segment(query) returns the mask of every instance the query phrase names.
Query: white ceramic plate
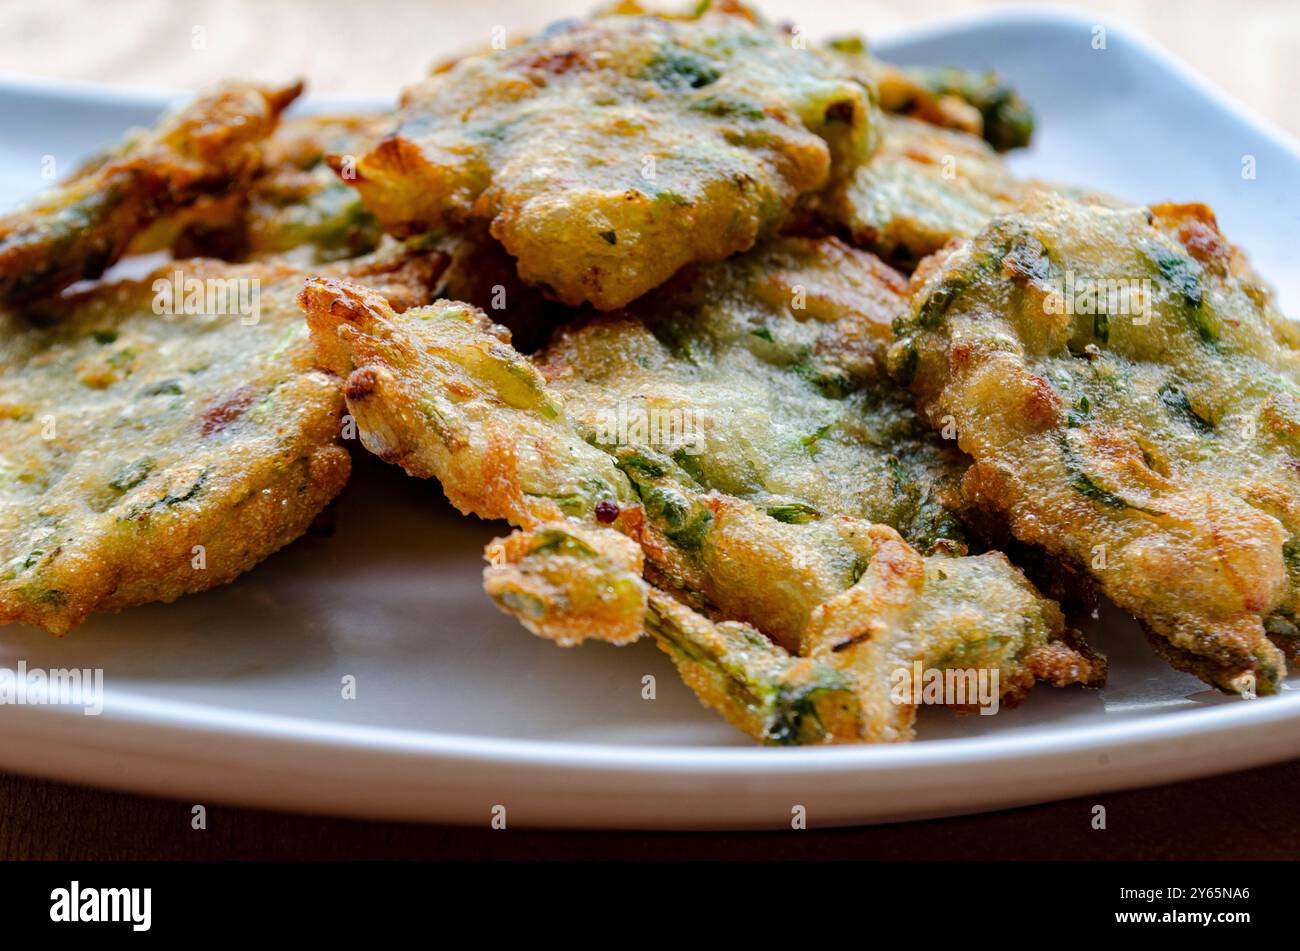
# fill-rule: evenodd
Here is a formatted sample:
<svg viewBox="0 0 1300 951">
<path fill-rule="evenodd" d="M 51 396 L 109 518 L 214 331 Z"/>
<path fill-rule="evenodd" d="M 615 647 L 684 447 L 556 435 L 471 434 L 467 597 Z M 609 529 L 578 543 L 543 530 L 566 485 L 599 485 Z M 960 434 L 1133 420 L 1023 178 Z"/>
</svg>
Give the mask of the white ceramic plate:
<svg viewBox="0 0 1300 951">
<path fill-rule="evenodd" d="M 1111 683 L 1102 691 L 1037 689 L 1023 707 L 991 717 L 922 716 L 920 740 L 908 746 L 794 750 L 755 748 L 699 706 L 652 644 L 562 650 L 532 637 L 495 610 L 480 592 L 481 547 L 501 527 L 459 517 L 444 504 L 439 489 L 364 458 L 341 499 L 335 536 L 304 538 L 228 588 L 96 619 L 61 641 L 31 629 L 6 629 L 0 642 L 0 666 L 104 668 L 106 708 L 97 718 L 67 706 L 0 706 L 0 768 L 184 798 L 383 817 L 487 824 L 494 806 L 505 805 L 510 824 L 699 828 L 788 826 L 794 805 L 805 807 L 811 825 L 899 820 L 1004 807 L 1233 770 L 1300 755 L 1300 684 L 1293 678 L 1279 696 L 1252 701 L 1223 697 L 1154 660 L 1131 621 L 1112 612 L 1093 625 L 1089 635 L 1112 659 Z M 1226 230 L 1279 286 L 1284 306 L 1300 309 L 1300 277 L 1293 248 L 1300 244 L 1300 150 L 1223 99 L 1166 56 L 1112 29 L 1098 51 L 1091 20 L 1015 12 L 949 24 L 877 43 L 880 53 L 905 62 L 996 65 L 1037 107 L 1041 128 L 1033 150 L 1013 160 L 1021 172 L 1084 183 L 1139 200 L 1198 199 L 1212 204 Z M 130 124 L 150 121 L 165 98 L 12 80 L 0 87 L 0 201 L 6 205 L 42 188 L 41 157 L 54 154 L 61 170 Z M 645 674 L 657 677 L 658 699 L 640 699 Z M 341 699 L 341 680 L 356 677 L 357 698 Z M 1243 155 L 1254 155 L 1257 178 L 1242 179 Z"/>
</svg>

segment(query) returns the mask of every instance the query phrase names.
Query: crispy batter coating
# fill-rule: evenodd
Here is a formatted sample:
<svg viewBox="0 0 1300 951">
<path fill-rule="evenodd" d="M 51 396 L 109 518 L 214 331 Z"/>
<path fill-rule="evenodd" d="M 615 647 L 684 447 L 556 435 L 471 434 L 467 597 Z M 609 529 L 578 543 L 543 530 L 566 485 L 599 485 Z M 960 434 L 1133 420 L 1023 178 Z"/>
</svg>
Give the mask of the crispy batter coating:
<svg viewBox="0 0 1300 951">
<path fill-rule="evenodd" d="M 134 237 L 156 220 L 190 205 L 202 197 L 244 188 L 260 164 L 261 144 L 274 131 L 281 111 L 301 92 L 301 83 L 281 89 L 228 82 L 162 120 L 157 127 L 133 134 L 115 151 L 82 169 L 77 175 L 24 208 L 0 220 L 0 302 L 27 301 L 54 292 L 82 278 L 95 278 L 120 257 Z"/>
<path fill-rule="evenodd" d="M 306 275 L 289 265 L 230 265 L 206 259 L 167 264 L 148 279 L 100 287 L 50 305 L 33 318 L 7 314 L 0 318 L 0 439 L 7 448 L 0 466 L 0 623 L 25 622 L 62 635 L 94 612 L 162 600 L 225 583 L 301 534 L 346 481 L 350 458 L 339 442 L 343 403 L 337 379 L 318 370 L 296 297 Z M 403 306 L 428 300 L 427 263 L 401 254 L 351 263 L 345 273 L 377 284 Z"/>
<path fill-rule="evenodd" d="M 643 577 L 644 559 L 640 547 L 630 537 L 598 527 L 587 527 L 575 523 L 557 522 L 544 524 L 534 531 L 518 531 L 490 543 L 486 550 L 485 591 L 506 610 L 517 615 L 529 630 L 562 646 L 575 646 L 589 639 L 622 645 L 636 640 L 643 634 L 644 616 L 650 605 Z"/>
<path fill-rule="evenodd" d="M 845 182 L 832 189 L 822 200 L 823 214 L 831 223 L 846 230 L 855 245 L 867 248 L 908 270 L 922 258 L 939 250 L 952 238 L 971 238 L 993 217 L 1008 212 L 1026 194 L 1029 184 L 1014 177 L 995 151 L 975 135 L 947 130 L 920 120 L 887 115 L 881 119 L 881 143 L 878 151 Z"/>
<path fill-rule="evenodd" d="M 729 623 L 732 636 L 753 628 L 782 645 L 786 659 L 814 656 L 849 677 L 859 702 L 849 738 L 868 740 L 907 739 L 915 710 L 890 698 L 890 666 L 902 661 L 998 668 L 1005 702 L 1015 702 L 1038 675 L 1060 683 L 1096 683 L 1104 674 L 1104 661 L 1070 645 L 1058 608 L 1038 595 L 1003 556 L 951 557 L 948 543 L 925 559 L 890 528 L 835 509 L 894 505 L 900 493 L 915 515 L 916 499 L 890 485 L 891 500 L 874 500 L 841 486 L 818 485 L 817 443 L 824 438 L 831 466 L 868 465 L 886 453 L 870 444 L 869 422 L 837 406 L 829 429 L 808 428 L 808 412 L 827 387 L 841 400 L 875 374 L 882 340 L 880 302 L 898 294 L 894 281 L 863 267 L 837 281 L 838 269 L 855 255 L 847 247 L 794 240 L 750 261 L 715 266 L 716 275 L 689 277 L 646 303 L 649 324 L 687 348 L 675 355 L 653 332 L 628 330 L 631 315 L 604 316 L 565 336 L 539 359 L 545 375 L 510 347 L 506 333 L 466 306 L 444 301 L 397 318 L 377 296 L 341 281 L 312 280 L 301 296 L 324 366 L 346 376 L 345 394 L 366 446 L 415 475 L 437 477 L 456 506 L 484 517 L 504 517 L 533 534 L 491 550 L 497 568 L 530 557 L 528 573 L 488 571 L 488 590 L 535 631 L 568 643 L 593 636 L 594 619 L 616 641 L 630 638 L 642 606 L 634 586 L 612 580 L 591 553 L 553 534 L 559 526 L 608 525 L 638 542 L 652 589 L 677 598 L 689 617 Z M 691 464 L 645 435 L 605 439 L 590 431 L 592 402 L 601 390 L 582 375 L 607 370 L 611 379 L 641 373 L 631 388 L 672 399 L 672 376 L 706 370 L 688 384 L 707 401 L 711 382 L 721 400 L 728 381 L 754 373 L 767 389 L 748 388 L 727 404 L 730 410 L 752 401 L 772 415 L 775 439 L 732 413 L 719 414 L 708 437 L 720 449 L 744 442 L 770 478 L 805 494 L 776 497 L 739 457 Z M 781 302 L 792 273 L 809 277 L 809 314 L 793 313 Z M 844 739 L 843 725 L 814 730 L 810 723 L 791 743 Z M 764 740 L 767 721 L 732 710 L 727 718 Z M 636 564 L 587 539 L 583 544 L 634 577 Z M 726 303 L 696 319 L 683 316 L 726 286 Z M 727 706 L 716 685 L 700 687 L 688 676 L 711 707 Z M 749 339 L 772 345 L 767 365 L 749 349 Z M 803 454 L 802 479 L 787 441 Z M 837 292 L 851 300 L 842 310 L 833 304 Z"/>
<path fill-rule="evenodd" d="M 1203 205 L 1113 209 L 1081 204 L 1042 192 L 1017 213 L 996 220 L 973 239 L 926 263 L 890 358 L 891 369 L 919 395 L 922 414 L 934 424 L 951 416 L 962 448 L 975 459 L 963 485 L 972 502 L 1006 514 L 1015 535 L 1089 571 L 1103 591 L 1151 629 L 1170 661 L 1226 691 L 1272 693 L 1285 673 L 1284 652 L 1296 653 L 1300 571 L 1300 357 L 1294 326 L 1283 318 Z"/>
<path fill-rule="evenodd" d="M 844 176 L 873 149 L 870 90 L 851 79 L 830 59 L 729 12 L 708 12 L 691 20 L 627 15 L 559 23 L 518 46 L 468 58 L 406 92 L 401 126 L 358 163 L 356 185 L 368 206 L 387 227 L 407 234 L 477 219 L 490 222 L 492 233 L 517 260 L 520 276 L 568 304 L 588 301 L 603 310 L 623 306 L 691 262 L 721 260 L 780 227 L 800 199 Z"/>
</svg>

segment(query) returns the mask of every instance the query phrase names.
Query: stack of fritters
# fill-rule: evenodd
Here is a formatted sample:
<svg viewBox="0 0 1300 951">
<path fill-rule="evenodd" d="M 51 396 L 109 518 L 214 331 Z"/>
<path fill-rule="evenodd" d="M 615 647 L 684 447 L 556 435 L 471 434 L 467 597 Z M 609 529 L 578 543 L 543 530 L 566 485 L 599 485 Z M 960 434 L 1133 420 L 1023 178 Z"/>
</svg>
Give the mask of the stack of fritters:
<svg viewBox="0 0 1300 951">
<path fill-rule="evenodd" d="M 653 637 L 704 702 L 755 739 L 779 744 L 910 739 L 916 707 L 893 691 L 897 670 L 996 671 L 1001 703 L 1018 702 L 1034 683 L 1100 685 L 1106 665 L 996 544 L 1012 536 L 1037 566 L 1083 575 L 1142 622 L 1171 662 L 1230 692 L 1272 692 L 1297 648 L 1300 446 L 1299 337 L 1202 206 L 1131 207 L 1013 178 L 998 152 L 1027 143 L 1033 116 L 996 75 L 886 67 L 854 39 L 813 47 L 730 2 L 684 15 L 655 15 L 629 4 L 443 66 L 405 94 L 395 116 L 275 120 L 294 93 L 233 87 L 201 100 L 0 225 L 0 292 L 23 307 L 6 316 L 0 352 L 0 435 L 11 448 L 0 470 L 0 617 L 66 631 L 92 611 L 169 598 L 229 580 L 302 532 L 348 477 L 339 429 L 354 422 L 365 448 L 417 477 L 436 478 L 462 512 L 510 521 L 517 531 L 488 547 L 487 594 L 535 633 L 565 645 Z M 244 281 L 259 286 L 256 322 L 221 305 L 173 317 L 157 313 L 154 282 L 176 275 L 238 295 Z M 57 295 L 73 279 L 96 276 L 121 253 L 165 248 L 179 258 L 150 278 Z M 1103 309 L 1075 307 L 1077 277 L 1108 288 Z"/>
</svg>

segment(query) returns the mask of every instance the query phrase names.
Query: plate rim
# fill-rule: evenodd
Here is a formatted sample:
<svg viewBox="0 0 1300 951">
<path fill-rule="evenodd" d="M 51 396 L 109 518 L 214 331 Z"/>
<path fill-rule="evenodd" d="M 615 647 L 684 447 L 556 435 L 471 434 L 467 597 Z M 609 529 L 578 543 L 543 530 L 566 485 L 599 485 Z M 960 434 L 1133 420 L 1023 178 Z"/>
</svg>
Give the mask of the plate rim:
<svg viewBox="0 0 1300 951">
<path fill-rule="evenodd" d="M 902 769 L 948 764 L 1029 759 L 1046 752 L 1085 755 L 1158 739 L 1174 741 L 1190 737 L 1211 737 L 1300 719 L 1300 690 L 1286 683 L 1281 694 L 1248 700 L 1228 698 L 1206 707 L 1107 723 L 1068 726 L 1027 733 L 998 733 L 907 742 L 806 746 L 631 745 L 577 740 L 513 738 L 324 721 L 283 714 L 245 713 L 237 709 L 182 701 L 160 701 L 129 694 L 114 698 L 99 717 L 88 717 L 80 706 L 69 705 L 27 706 L 47 719 L 93 720 L 129 726 L 157 727 L 178 733 L 235 734 L 246 740 L 289 745 L 306 742 L 324 749 L 362 749 L 402 754 L 438 755 L 468 762 L 510 763 L 523 766 L 588 768 L 610 766 L 626 770 L 661 773 L 666 769 L 691 769 L 703 765 L 726 772 L 742 772 L 779 762 L 781 771 L 801 771 L 813 766 L 825 772 Z"/>
</svg>

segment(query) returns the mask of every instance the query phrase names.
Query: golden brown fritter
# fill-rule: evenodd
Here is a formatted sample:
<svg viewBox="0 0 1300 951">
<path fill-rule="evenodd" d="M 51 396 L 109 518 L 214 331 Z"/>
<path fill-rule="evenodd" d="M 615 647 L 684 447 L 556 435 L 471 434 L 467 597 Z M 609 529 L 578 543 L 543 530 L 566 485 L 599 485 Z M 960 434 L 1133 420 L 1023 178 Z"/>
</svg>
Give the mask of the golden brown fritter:
<svg viewBox="0 0 1300 951">
<path fill-rule="evenodd" d="M 292 251 L 310 263 L 321 263 L 369 253 L 378 245 L 381 231 L 377 220 L 366 210 L 357 192 L 326 163 L 328 158 L 338 163 L 346 177 L 351 164 L 393 127 L 393 119 L 388 116 L 338 116 L 306 117 L 290 121 L 269 141 L 266 172 L 257 178 L 250 189 L 244 219 L 247 256 L 255 259 Z"/>
<path fill-rule="evenodd" d="M 855 245 L 868 248 L 900 266 L 911 269 L 922 258 L 942 248 L 952 238 L 971 238 L 993 217 L 1010 211 L 1031 186 L 1015 177 L 992 148 L 974 135 L 947 130 L 915 119 L 887 115 L 881 119 L 881 145 L 874 155 L 847 180 L 830 191 L 822 201 L 824 215 L 833 225 L 845 229 Z"/>
<path fill-rule="evenodd" d="M 82 278 L 95 278 L 120 257 L 134 237 L 157 219 L 189 206 L 200 198 L 242 189 L 260 165 L 262 143 L 274 130 L 281 112 L 300 92 L 301 84 L 280 89 L 228 82 L 162 120 L 156 128 L 135 133 L 115 151 L 81 170 L 77 175 L 24 208 L 0 220 L 0 302 L 26 301 L 48 294 Z"/>
<path fill-rule="evenodd" d="M 892 322 L 905 308 L 906 279 L 870 254 L 854 250 L 837 239 L 777 238 L 727 262 L 688 269 L 620 315 L 605 315 L 561 328 L 535 360 L 551 388 L 565 399 L 570 422 L 587 441 L 617 455 L 633 444 L 685 479 L 755 503 L 780 521 L 807 522 L 837 513 L 891 525 L 919 548 L 964 541 L 963 528 L 943 504 L 959 501 L 957 482 L 965 462 L 919 423 L 908 398 L 888 380 L 882 368 Z"/>
<path fill-rule="evenodd" d="M 1082 645 L 1052 638 L 1028 648 L 961 636 L 984 619 L 961 604 L 963 598 L 999 603 L 977 592 L 988 583 L 1005 600 L 1003 622 L 1013 624 L 1017 616 L 1059 630 L 1053 607 L 1021 583 L 1009 586 L 1000 556 L 950 560 L 930 565 L 930 601 L 908 622 L 908 607 L 925 581 L 926 566 L 882 526 L 874 534 L 877 568 L 870 577 L 824 607 L 815 627 L 816 642 L 806 657 L 789 654 L 749 623 L 710 620 L 643 579 L 644 555 L 629 537 L 569 520 L 517 532 L 488 546 L 485 591 L 504 609 L 536 634 L 569 646 L 589 638 L 627 644 L 644 630 L 673 661 L 683 679 L 705 704 L 755 740 L 784 745 L 909 739 L 915 709 L 892 698 L 883 674 L 911 664 L 919 648 L 913 633 L 921 631 L 931 660 L 952 670 L 999 664 L 1011 680 L 1001 699 L 1004 704 L 1018 701 L 1036 678 L 1060 685 L 1098 679 L 1105 665 Z M 939 576 L 955 565 L 963 578 L 960 585 Z M 1024 651 L 1017 662 L 1008 659 L 1015 650 Z"/>
<path fill-rule="evenodd" d="M 1032 110 L 1015 89 L 1006 84 L 994 69 L 981 72 L 949 66 L 901 66 L 881 61 L 870 52 L 866 39 L 856 34 L 829 39 L 818 47 L 863 85 L 872 87 L 881 108 L 889 113 L 915 118 L 929 124 L 971 134 L 983 138 L 1000 153 L 1028 145 L 1036 124 Z M 798 36 L 792 23 L 769 23 L 755 7 L 735 0 L 706 0 L 692 9 L 676 12 L 657 10 L 636 0 L 616 0 L 592 16 L 649 14 L 672 19 L 692 19 L 706 9 L 744 18 L 756 26 L 793 38 Z M 439 72 L 451 67 L 456 60 L 448 60 L 434 68 Z"/>
<path fill-rule="evenodd" d="M 907 739 L 916 710 L 890 696 L 891 674 L 906 664 L 998 670 L 1003 702 L 1015 702 L 1038 676 L 1060 683 L 1098 682 L 1105 662 L 1071 644 L 1056 606 L 1040 597 L 1001 554 L 953 558 L 951 541 L 923 558 L 892 529 L 850 513 L 882 506 L 910 530 L 945 517 L 891 476 L 881 499 L 826 484 L 848 468 L 878 465 L 890 450 L 872 444 L 870 416 L 854 417 L 851 395 L 865 390 L 877 370 L 880 300 L 898 293 L 891 280 L 866 268 L 837 282 L 837 267 L 854 256 L 846 247 L 795 240 L 665 290 L 681 313 L 656 296 L 645 303 L 652 332 L 637 331 L 630 315 L 604 315 L 560 338 L 535 365 L 509 346 L 509 334 L 466 305 L 444 301 L 397 318 L 379 297 L 341 281 L 312 280 L 301 297 L 324 366 L 346 378 L 345 393 L 365 447 L 416 475 L 438 478 L 454 505 L 483 517 L 504 517 L 527 531 L 492 550 L 487 586 L 498 602 L 543 635 L 568 643 L 600 633 L 619 642 L 632 636 L 638 620 L 691 675 L 683 674 L 707 702 L 757 738 L 775 742 Z M 717 664 L 691 665 L 700 658 L 757 649 L 756 633 L 773 671 L 806 670 L 810 659 L 838 673 L 834 683 L 815 677 L 830 711 L 801 720 L 798 730 L 764 703 L 737 700 L 733 680 L 717 681 Z M 655 408 L 671 411 L 678 380 L 707 400 L 730 400 L 706 427 L 707 458 L 676 452 L 643 429 L 617 427 L 613 438 L 592 417 L 598 397 L 635 411 L 618 384 L 622 377 Z M 583 526 L 614 528 L 638 542 L 649 587 L 634 584 L 641 562 L 583 535 Z M 683 614 L 668 634 L 643 601 L 671 596 Z M 811 282 L 795 312 L 782 300 L 799 269 Z M 784 697 L 778 680 L 752 684 L 749 697 Z M 857 703 L 847 730 L 839 676 L 847 679 Z M 750 428 L 733 410 L 752 407 L 770 420 Z M 904 480 L 928 478 L 919 446 Z M 714 300 L 718 308 L 694 317 L 697 300 Z M 777 498 L 763 479 L 794 488 Z M 834 304 L 857 280 L 865 291 Z M 762 384 L 738 389 L 747 374 Z"/>
<path fill-rule="evenodd" d="M 891 369 L 919 395 L 922 413 L 933 425 L 955 424 L 961 447 L 975 459 L 963 483 L 971 501 L 1005 514 L 1015 535 L 1087 570 L 1110 598 L 1149 627 L 1172 662 L 1226 691 L 1272 693 L 1285 673 L 1284 652 L 1296 654 L 1300 580 L 1300 356 L 1294 332 L 1202 205 L 1115 209 L 1080 204 L 1051 193 L 1039 193 L 1020 211 L 994 221 L 971 241 L 926 262 L 890 358 Z"/>
<path fill-rule="evenodd" d="M 329 115 L 286 119 L 264 145 L 260 166 L 246 187 L 202 199 L 158 221 L 136 237 L 129 248 L 133 254 L 169 249 L 178 257 L 215 256 L 228 260 L 292 259 L 308 266 L 370 253 L 377 247 L 382 233 L 378 223 L 365 208 L 357 192 L 336 174 L 325 160 L 332 156 L 345 171 L 392 127 L 393 118 L 381 115 Z"/>
<path fill-rule="evenodd" d="M 635 542 L 617 532 L 566 521 L 517 532 L 488 546 L 484 588 L 499 606 L 537 634 L 567 646 L 591 638 L 626 644 L 646 632 L 673 661 L 682 679 L 705 704 L 738 729 L 757 740 L 780 745 L 856 741 L 863 735 L 862 708 L 852 678 L 828 663 L 789 655 L 752 626 L 730 621 L 715 622 L 694 611 L 643 579 L 643 554 Z"/>
<path fill-rule="evenodd" d="M 463 512 L 529 527 L 563 518 L 567 511 L 590 515 L 601 500 L 629 504 L 635 499 L 627 479 L 608 455 L 584 442 L 564 420 L 562 410 L 531 363 L 511 346 L 509 332 L 468 304 L 444 299 L 398 323 L 382 298 L 345 281 L 319 277 L 308 282 L 301 298 L 321 366 L 341 378 L 363 444 L 373 453 L 421 478 L 439 477 L 450 501 Z M 531 429 L 525 439 L 517 429 L 524 420 Z"/>
<path fill-rule="evenodd" d="M 799 200 L 848 174 L 873 148 L 870 92 L 821 55 L 729 12 L 708 12 L 692 20 L 625 15 L 559 23 L 520 45 L 465 59 L 405 93 L 401 127 L 360 160 L 356 184 L 370 210 L 390 229 L 407 234 L 479 220 L 490 222 L 492 233 L 518 261 L 519 275 L 566 303 L 590 302 L 602 310 L 624 305 L 692 262 L 720 260 L 781 227 Z"/>
<path fill-rule="evenodd" d="M 339 443 L 343 401 L 335 378 L 316 369 L 305 323 L 295 301 L 306 274 L 286 264 L 231 265 L 205 259 L 171 263 L 144 280 L 99 287 L 48 306 L 35 318 L 4 314 L 0 336 L 0 440 L 7 447 L 0 465 L 0 623 L 29 622 L 61 635 L 94 612 L 162 600 L 225 583 L 298 536 L 345 483 L 349 456 Z M 383 288 L 401 306 L 428 301 L 428 258 L 397 251 L 385 258 L 356 261 L 340 272 Z"/>
</svg>

